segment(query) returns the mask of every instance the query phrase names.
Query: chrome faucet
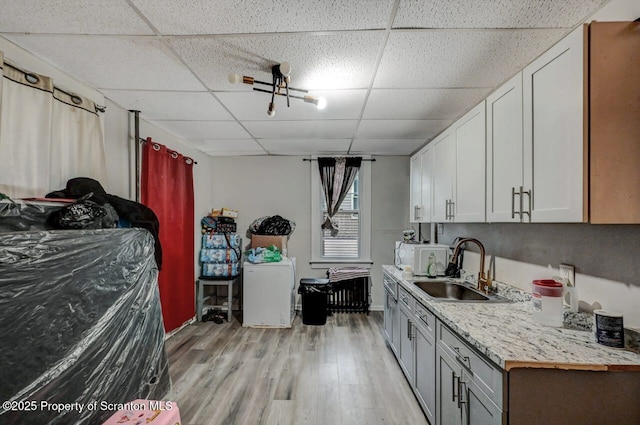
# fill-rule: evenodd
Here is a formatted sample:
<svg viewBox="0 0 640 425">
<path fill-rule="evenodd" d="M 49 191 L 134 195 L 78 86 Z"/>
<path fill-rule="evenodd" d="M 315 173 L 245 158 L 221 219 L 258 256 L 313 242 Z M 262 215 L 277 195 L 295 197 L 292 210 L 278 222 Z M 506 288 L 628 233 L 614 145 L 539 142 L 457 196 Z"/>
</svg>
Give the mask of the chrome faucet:
<svg viewBox="0 0 640 425">
<path fill-rule="evenodd" d="M 460 251 L 462 245 L 467 242 L 472 242 L 476 244 L 479 248 L 480 252 L 480 270 L 478 275 L 477 284 L 477 288 L 479 291 L 487 293 L 491 288 L 491 279 L 486 276 L 484 269 L 485 253 L 485 249 L 482 243 L 478 240 L 474 238 L 461 238 L 456 244 L 450 261 L 450 265 L 457 267 L 457 261 Z"/>
</svg>

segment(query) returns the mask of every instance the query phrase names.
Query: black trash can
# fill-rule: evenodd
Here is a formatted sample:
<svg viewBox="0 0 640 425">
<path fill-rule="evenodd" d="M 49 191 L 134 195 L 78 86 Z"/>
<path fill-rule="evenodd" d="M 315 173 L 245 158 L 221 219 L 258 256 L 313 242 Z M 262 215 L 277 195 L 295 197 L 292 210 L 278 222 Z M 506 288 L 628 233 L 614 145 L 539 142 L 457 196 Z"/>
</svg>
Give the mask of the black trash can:
<svg viewBox="0 0 640 425">
<path fill-rule="evenodd" d="M 327 313 L 328 296 L 331 291 L 331 285 L 328 279 L 302 278 L 297 292 L 301 294 L 302 302 L 302 320 L 304 325 L 326 325 Z"/>
</svg>

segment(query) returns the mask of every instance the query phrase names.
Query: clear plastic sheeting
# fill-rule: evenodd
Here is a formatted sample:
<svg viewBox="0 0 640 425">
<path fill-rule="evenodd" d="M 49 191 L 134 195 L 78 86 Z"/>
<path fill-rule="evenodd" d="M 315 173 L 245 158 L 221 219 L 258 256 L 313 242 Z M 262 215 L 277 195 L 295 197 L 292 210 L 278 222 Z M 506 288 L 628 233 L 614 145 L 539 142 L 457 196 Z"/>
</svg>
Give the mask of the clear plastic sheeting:
<svg viewBox="0 0 640 425">
<path fill-rule="evenodd" d="M 100 424 L 114 413 L 114 405 L 137 399 L 163 399 L 171 388 L 164 342 L 164 333 L 157 282 L 157 268 L 154 259 L 154 240 L 148 231 L 140 229 L 28 231 L 0 234 L 0 401 L 4 402 L 0 408 L 0 424 Z"/>
<path fill-rule="evenodd" d="M 62 208 L 65 204 L 57 203 L 48 203 L 48 204 L 19 201 L 13 202 L 8 200 L 0 201 L 0 233 L 33 230 L 48 230 L 53 228 L 46 222 L 49 215 L 53 212 Z"/>
</svg>

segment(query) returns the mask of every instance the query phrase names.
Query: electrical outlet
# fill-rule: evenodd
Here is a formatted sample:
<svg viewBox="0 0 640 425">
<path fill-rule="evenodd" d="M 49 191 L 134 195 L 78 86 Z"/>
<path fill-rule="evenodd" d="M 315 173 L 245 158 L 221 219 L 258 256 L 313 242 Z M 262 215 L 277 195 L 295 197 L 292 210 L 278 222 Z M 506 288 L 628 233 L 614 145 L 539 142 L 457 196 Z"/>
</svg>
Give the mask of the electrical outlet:
<svg viewBox="0 0 640 425">
<path fill-rule="evenodd" d="M 575 268 L 573 265 L 565 264 L 560 264 L 559 268 L 560 276 L 561 277 L 567 280 L 570 284 L 570 286 L 574 286 L 575 288 Z"/>
<path fill-rule="evenodd" d="M 442 223 L 437 223 L 436 227 L 438 235 L 439 234 L 443 234 L 444 232 L 444 224 Z"/>
</svg>

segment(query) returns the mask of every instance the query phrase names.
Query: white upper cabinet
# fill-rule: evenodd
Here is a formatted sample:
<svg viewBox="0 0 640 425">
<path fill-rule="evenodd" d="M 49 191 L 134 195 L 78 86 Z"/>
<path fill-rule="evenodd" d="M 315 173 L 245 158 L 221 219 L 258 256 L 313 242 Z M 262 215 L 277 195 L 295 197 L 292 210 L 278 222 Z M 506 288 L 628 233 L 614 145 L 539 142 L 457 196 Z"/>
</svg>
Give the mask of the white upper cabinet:
<svg viewBox="0 0 640 425">
<path fill-rule="evenodd" d="M 420 151 L 411 157 L 410 162 L 410 215 L 409 222 L 420 222 L 420 211 L 422 207 L 421 198 L 421 160 Z"/>
<path fill-rule="evenodd" d="M 431 146 L 427 145 L 417 153 L 412 156 L 410 160 L 410 222 L 431 222 L 431 171 L 432 163 Z"/>
<path fill-rule="evenodd" d="M 455 135 L 455 154 L 454 165 L 455 173 L 453 201 L 450 208 L 455 222 L 485 222 L 485 214 L 486 183 L 485 174 L 486 170 L 485 159 L 485 102 L 483 101 L 457 121 L 453 126 L 453 131 Z"/>
<path fill-rule="evenodd" d="M 421 163 L 421 195 L 422 209 L 420 213 L 420 222 L 431 222 L 432 186 L 431 176 L 432 162 L 432 150 L 430 145 L 428 145 L 420 151 Z"/>
<path fill-rule="evenodd" d="M 521 222 L 520 208 L 520 191 L 523 184 L 523 116 L 522 73 L 520 72 L 488 97 L 486 103 L 487 156 L 486 169 L 487 176 L 486 221 L 491 222 Z"/>
<path fill-rule="evenodd" d="M 586 218 L 583 195 L 585 178 L 586 142 L 584 124 L 585 107 L 584 84 L 584 55 L 585 27 L 579 27 L 523 70 L 524 183 L 523 200 L 525 221 L 540 222 L 583 222 Z"/>
<path fill-rule="evenodd" d="M 431 142 L 433 167 L 431 176 L 433 201 L 431 207 L 432 222 L 449 222 L 453 221 L 455 210 L 455 205 L 453 205 L 453 193 L 456 163 L 455 162 L 455 142 L 452 135 L 453 133 L 451 126 Z"/>
</svg>

